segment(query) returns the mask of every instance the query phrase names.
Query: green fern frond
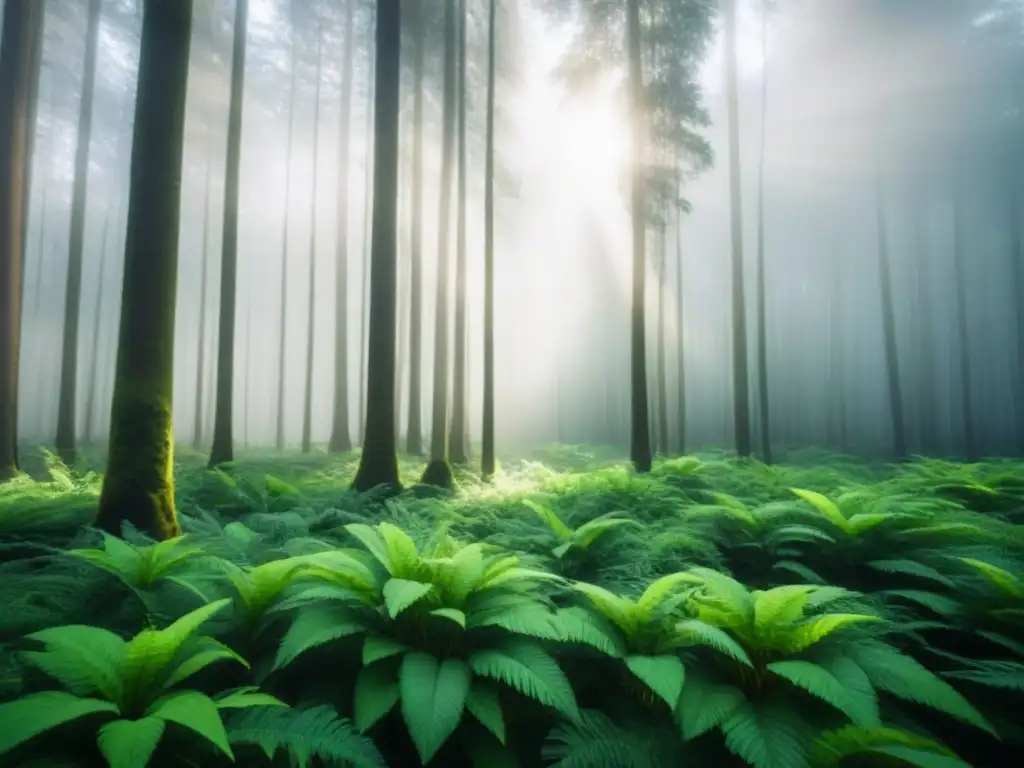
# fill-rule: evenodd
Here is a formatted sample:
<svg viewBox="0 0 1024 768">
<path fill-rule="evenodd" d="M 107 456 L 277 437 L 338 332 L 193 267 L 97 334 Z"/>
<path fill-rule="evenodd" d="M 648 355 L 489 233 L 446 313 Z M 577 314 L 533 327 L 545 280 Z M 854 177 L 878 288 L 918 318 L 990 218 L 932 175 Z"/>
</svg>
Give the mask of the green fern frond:
<svg viewBox="0 0 1024 768">
<path fill-rule="evenodd" d="M 876 759 L 888 765 L 894 761 L 898 764 L 923 768 L 970 768 L 967 764 L 957 758 L 954 754 L 941 744 L 928 738 L 893 728 L 878 726 L 864 728 L 853 724 L 821 734 L 815 741 L 811 751 L 812 764 L 816 768 L 826 768 L 840 765 L 845 758 L 860 756 Z"/>
<path fill-rule="evenodd" d="M 594 710 L 583 711 L 578 720 L 559 724 L 549 734 L 543 747 L 543 756 L 549 768 L 668 768 L 679 763 L 668 763 L 660 759 L 643 730 L 620 727 L 605 714 Z"/>
<path fill-rule="evenodd" d="M 469 658 L 471 670 L 477 675 L 496 680 L 543 704 L 550 706 L 571 718 L 575 718 L 578 714 L 575 698 L 570 684 L 554 659 L 539 646 L 523 639 L 513 638 L 505 641 L 497 647 L 475 652 Z"/>
</svg>

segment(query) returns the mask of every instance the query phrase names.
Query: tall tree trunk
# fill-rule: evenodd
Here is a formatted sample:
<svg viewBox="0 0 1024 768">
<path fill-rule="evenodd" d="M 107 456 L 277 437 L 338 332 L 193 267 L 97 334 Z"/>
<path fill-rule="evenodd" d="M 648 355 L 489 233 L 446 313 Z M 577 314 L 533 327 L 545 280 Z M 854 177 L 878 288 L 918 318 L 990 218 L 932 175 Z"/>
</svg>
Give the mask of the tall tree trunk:
<svg viewBox="0 0 1024 768">
<path fill-rule="evenodd" d="M 362 492 L 381 485 L 400 489 L 396 448 L 395 414 L 397 230 L 400 94 L 401 0 L 378 0 L 376 7 L 376 77 L 374 123 L 375 129 L 373 226 L 370 322 L 365 440 L 353 488 Z"/>
<path fill-rule="evenodd" d="M 172 401 L 175 310 L 180 212 L 180 191 L 193 4 L 192 0 L 146 0 L 142 31 L 123 285 L 123 298 L 107 467 L 95 525 L 118 535 L 125 520 L 158 539 L 167 539 L 180 533 L 174 506 Z"/>
<path fill-rule="evenodd" d="M 421 21 L 421 7 L 419 3 L 410 3 L 411 26 L 414 31 L 413 54 L 414 82 L 412 168 L 411 231 L 410 264 L 409 400 L 406 449 L 410 455 L 419 456 L 423 454 L 422 433 L 422 344 L 423 300 L 422 256 L 423 200 L 422 189 L 423 181 L 424 85 L 424 67 L 425 31 Z"/>
<path fill-rule="evenodd" d="M 767 18 L 767 4 L 764 4 L 761 13 L 762 85 L 760 138 L 758 180 L 757 243 L 757 330 L 758 368 L 758 395 L 762 460 L 767 464 L 772 464 L 770 421 L 767 339 L 765 224 L 765 174 L 767 97 L 768 93 Z"/>
<path fill-rule="evenodd" d="M 204 396 L 206 384 L 205 368 L 206 348 L 206 319 L 208 308 L 208 281 L 210 266 L 210 247 L 209 243 L 210 225 L 210 203 L 212 184 L 213 150 L 212 128 L 208 126 L 210 136 L 206 154 L 206 170 L 203 203 L 202 252 L 201 267 L 200 311 L 197 344 L 196 385 L 196 395 L 193 432 L 193 449 L 199 450 L 203 440 L 204 406 Z"/>
<path fill-rule="evenodd" d="M 496 81 L 496 0 L 489 0 L 488 27 L 488 76 L 486 118 L 484 227 L 484 262 L 483 397 L 481 467 L 484 480 L 491 478 L 495 471 L 495 392 L 494 369 L 494 117 Z"/>
<path fill-rule="evenodd" d="M 1009 181 L 1010 189 L 1008 197 L 1009 213 L 1008 223 L 1010 230 L 1010 275 L 1012 282 L 1012 294 L 1014 298 L 1016 351 L 1016 384 L 1018 396 L 1016 412 L 1016 443 L 1018 455 L 1024 455 L 1024 398 L 1019 396 L 1024 390 L 1024 239 L 1021 232 L 1020 219 L 1021 209 L 1018 177 L 1015 173 Z"/>
<path fill-rule="evenodd" d="M 736 0 L 724 0 L 725 60 L 729 142 L 729 170 L 732 255 L 732 315 L 734 416 L 735 446 L 738 454 L 746 458 L 751 452 L 748 358 L 747 351 L 746 301 L 744 278 L 742 194 L 739 126 L 738 67 L 736 37 Z"/>
<path fill-rule="evenodd" d="M 929 262 L 931 254 L 926 222 L 927 208 L 916 194 L 914 216 L 914 243 L 917 266 L 917 318 L 919 403 L 918 407 L 920 427 L 921 453 L 925 455 L 935 455 L 938 450 L 938 436 L 936 426 L 939 410 L 937 401 L 935 356 L 933 332 L 932 291 L 931 268 Z"/>
<path fill-rule="evenodd" d="M 646 107 L 644 100 L 640 14 L 640 0 L 628 0 L 626 34 L 626 46 L 628 62 L 628 85 L 631 107 L 631 200 L 632 234 L 631 345 L 631 439 L 630 458 L 637 472 L 650 472 L 652 463 L 646 360 L 645 302 L 646 298 L 646 196 L 644 172 L 644 143 L 646 139 Z"/>
<path fill-rule="evenodd" d="M 341 77 L 338 153 L 337 234 L 335 268 L 335 311 L 334 390 L 332 428 L 328 450 L 332 453 L 342 453 L 353 449 L 350 433 L 348 356 L 349 352 L 348 283 L 349 204 L 349 162 L 354 51 L 353 16 L 353 2 L 345 3 L 344 52 Z"/>
<path fill-rule="evenodd" d="M 283 450 L 285 441 L 285 388 L 287 367 L 285 358 L 287 331 L 287 290 L 289 235 L 289 210 L 291 206 L 291 188 L 293 144 L 297 94 L 298 27 L 295 21 L 295 9 L 294 0 L 290 0 L 289 8 L 292 26 L 289 120 L 286 144 L 286 171 L 282 242 L 278 364 L 279 368 L 278 378 L 275 445 L 278 451 Z"/>
<path fill-rule="evenodd" d="M 685 320 L 684 309 L 684 272 L 682 240 L 683 211 L 681 207 L 677 210 L 676 233 L 676 258 L 677 274 L 676 297 L 677 368 L 677 403 L 678 445 L 677 450 L 680 455 L 685 455 L 687 447 L 686 390 L 685 340 L 684 325 Z"/>
<path fill-rule="evenodd" d="M 668 272 L 667 271 L 667 253 L 666 222 L 660 222 L 658 232 L 659 262 L 656 356 L 657 393 L 658 409 L 658 440 L 660 451 L 669 454 L 667 386 L 665 316 Z"/>
<path fill-rule="evenodd" d="M 371 253 L 372 243 L 371 220 L 374 190 L 373 185 L 373 167 L 369 159 L 373 156 L 374 134 L 374 124 L 373 107 L 376 82 L 374 71 L 375 58 L 371 48 L 367 92 L 367 121 L 365 146 L 366 156 L 364 179 L 364 218 L 362 255 L 363 261 L 361 272 L 362 280 L 360 307 L 360 357 L 359 424 L 363 424 L 366 417 L 365 404 L 367 395 L 366 390 L 366 370 L 368 354 L 368 334 L 370 291 Z M 365 435 L 360 435 L 360 443 L 365 439 Z"/>
<path fill-rule="evenodd" d="M 966 267 L 963 240 L 963 201 L 961 191 L 963 179 L 955 179 L 953 187 L 953 256 L 955 281 L 956 311 L 959 353 L 961 412 L 965 457 L 971 462 L 978 460 L 978 449 L 974 415 L 972 379 L 972 366 L 967 299 L 967 288 L 968 272 Z"/>
<path fill-rule="evenodd" d="M 876 211 L 878 242 L 878 264 L 882 307 L 883 339 L 885 354 L 885 360 L 895 453 L 898 458 L 904 458 L 907 454 L 903 399 L 896 336 L 894 304 L 883 184 L 880 170 L 876 170 Z"/>
<path fill-rule="evenodd" d="M 308 454 L 311 450 L 312 432 L 312 396 L 315 326 L 317 215 L 319 148 L 320 98 L 321 92 L 323 53 L 323 21 L 321 8 L 318 23 L 318 41 L 313 132 L 313 168 L 309 255 L 309 281 L 307 339 L 303 419 L 301 451 Z"/>
<path fill-rule="evenodd" d="M 248 0 L 236 0 L 233 39 L 225 180 L 224 220 L 222 240 L 219 323 L 214 430 L 209 464 L 211 468 L 233 460 L 233 415 L 237 274 L 239 185 L 248 20 Z M 252 335 L 248 321 L 246 327 L 247 341 Z M 246 408 L 250 407 L 246 392 Z M 246 366 L 250 362 L 247 351 Z"/>
<path fill-rule="evenodd" d="M 845 318 L 844 305 L 846 292 L 842 272 L 842 262 L 839 249 L 834 247 L 831 250 L 830 266 L 831 271 L 829 326 L 830 376 L 830 399 L 834 399 L 838 418 L 836 443 L 841 452 L 849 449 L 846 392 Z"/>
<path fill-rule="evenodd" d="M 466 65 L 466 28 L 467 20 L 465 0 L 459 0 L 457 95 L 457 152 L 458 156 L 456 256 L 452 415 L 449 442 L 449 453 L 452 462 L 459 465 L 467 465 L 469 458 L 466 439 L 467 415 L 466 391 L 467 383 L 467 263 L 466 240 L 467 169 L 466 134 Z"/>
<path fill-rule="evenodd" d="M 435 342 L 430 460 L 421 479 L 423 483 L 448 488 L 452 487 L 453 480 L 448 459 L 448 325 L 449 303 L 449 242 L 450 212 L 456 108 L 457 0 L 445 0 L 443 103 L 442 108 L 442 149 L 438 225 L 438 259 L 434 337 Z"/>
<path fill-rule="evenodd" d="M 35 0 L 7 0 L 3 8 L 3 29 L 0 38 L 0 482 L 18 474 L 17 429 L 22 290 L 30 161 L 34 126 L 34 103 L 42 46 L 44 4 Z"/>
<path fill-rule="evenodd" d="M 103 0 L 89 0 L 87 28 L 83 66 L 83 83 L 80 103 L 72 195 L 68 267 L 66 285 L 56 443 L 57 453 L 67 466 L 74 466 L 76 458 L 78 347 L 82 285 L 82 273 L 90 151 L 99 31 Z"/>
</svg>

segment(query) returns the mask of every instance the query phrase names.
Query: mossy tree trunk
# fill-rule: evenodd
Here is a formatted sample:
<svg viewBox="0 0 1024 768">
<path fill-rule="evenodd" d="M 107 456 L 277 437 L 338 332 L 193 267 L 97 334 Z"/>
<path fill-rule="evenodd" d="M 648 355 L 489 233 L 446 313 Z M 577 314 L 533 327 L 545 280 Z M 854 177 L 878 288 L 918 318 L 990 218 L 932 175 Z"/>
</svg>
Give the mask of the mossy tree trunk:
<svg viewBox="0 0 1024 768">
<path fill-rule="evenodd" d="M 744 275 L 742 197 L 738 102 L 737 15 L 737 0 L 725 0 L 723 7 L 725 48 L 725 63 L 728 121 L 729 172 L 732 255 L 731 271 L 732 289 L 732 316 L 734 420 L 735 448 L 740 456 L 746 457 L 751 455 L 751 439 L 745 286 Z"/>
<path fill-rule="evenodd" d="M 216 405 L 213 440 L 209 462 L 210 468 L 233 460 L 233 410 L 237 280 L 239 181 L 245 75 L 249 0 L 236 0 L 233 39 L 225 180 L 224 222 L 222 248 L 216 393 Z M 247 322 L 246 333 L 251 337 L 251 330 Z"/>
<path fill-rule="evenodd" d="M 652 464 L 647 374 L 645 312 L 646 290 L 646 195 L 644 173 L 644 144 L 646 133 L 640 15 L 640 0 L 629 0 L 627 8 L 626 47 L 628 62 L 628 88 L 631 106 L 631 144 L 632 287 L 631 292 L 631 437 L 630 458 L 637 472 L 649 472 Z"/>
<path fill-rule="evenodd" d="M 30 163 L 35 124 L 35 101 L 42 47 L 44 4 L 35 0 L 7 0 L 3 8 L 3 31 L 0 40 L 0 482 L 18 474 L 17 430 L 22 291 Z"/>
<path fill-rule="evenodd" d="M 442 127 L 441 186 L 439 198 L 438 235 L 438 259 L 434 337 L 435 345 L 433 380 L 430 459 L 422 477 L 422 483 L 448 488 L 452 488 L 453 480 L 448 458 L 448 336 L 449 292 L 449 245 L 450 211 L 456 112 L 457 0 L 446 0 L 444 28 L 444 61 Z"/>
<path fill-rule="evenodd" d="M 454 329 L 452 415 L 449 443 L 449 452 L 452 462 L 461 465 L 467 464 L 469 459 L 469 447 L 466 438 L 468 424 L 467 411 L 467 315 L 468 311 L 466 221 L 467 192 L 466 101 L 467 92 L 466 73 L 467 62 L 466 47 L 466 30 L 467 20 L 465 0 L 459 0 L 457 48 L 458 64 L 456 92 L 458 100 L 457 125 L 457 147 L 458 159 L 455 300 Z"/>
<path fill-rule="evenodd" d="M 422 245 L 423 215 L 423 168 L 425 32 L 421 17 L 422 11 L 420 3 L 409 3 L 413 35 L 413 61 L 414 79 L 411 212 L 410 280 L 409 381 L 409 404 L 407 416 L 406 449 L 410 455 L 417 456 L 423 454 L 422 426 L 422 333 L 423 309 Z"/>
<path fill-rule="evenodd" d="M 494 349 L 494 121 L 496 74 L 496 0 L 489 0 L 488 19 L 488 60 L 486 122 L 484 226 L 484 318 L 483 399 L 481 469 L 484 480 L 492 477 L 495 471 L 495 410 Z"/>
<path fill-rule="evenodd" d="M 376 75 L 374 125 L 374 183 L 372 259 L 366 420 L 363 449 L 353 488 L 361 492 L 382 485 L 400 489 L 396 448 L 395 379 L 396 363 L 397 237 L 401 40 L 401 0 L 378 0 L 376 7 Z"/>
<path fill-rule="evenodd" d="M 348 336 L 349 330 L 348 305 L 348 255 L 350 206 L 349 197 L 349 163 L 354 52 L 353 3 L 345 3 L 344 50 L 341 77 L 338 153 L 337 232 L 335 271 L 335 320 L 333 414 L 329 450 L 333 454 L 352 450 L 350 427 L 349 396 Z"/>
<path fill-rule="evenodd" d="M 193 6 L 192 0 L 146 0 L 142 29 L 123 284 L 123 295 L 107 469 L 95 525 L 118 535 L 125 521 L 160 540 L 179 534 L 174 504 L 172 399 L 173 393 L 174 332 L 177 277 L 183 145 Z"/>
<path fill-rule="evenodd" d="M 323 18 L 322 9 L 317 9 L 318 19 L 318 38 L 314 114 L 313 125 L 313 161 L 309 256 L 309 265 L 307 311 L 307 340 L 301 449 L 302 453 L 310 453 L 312 444 L 312 394 L 315 330 L 316 262 L 317 240 L 317 210 L 318 188 L 320 103 L 322 76 L 323 52 Z"/>
<path fill-rule="evenodd" d="M 89 0 L 83 71 L 83 79 L 79 113 L 72 193 L 68 267 L 66 285 L 56 439 L 55 444 L 58 454 L 67 466 L 74 466 L 76 458 L 76 445 L 78 378 L 78 347 L 81 313 L 82 273 L 90 152 L 99 32 L 103 0 Z"/>
</svg>

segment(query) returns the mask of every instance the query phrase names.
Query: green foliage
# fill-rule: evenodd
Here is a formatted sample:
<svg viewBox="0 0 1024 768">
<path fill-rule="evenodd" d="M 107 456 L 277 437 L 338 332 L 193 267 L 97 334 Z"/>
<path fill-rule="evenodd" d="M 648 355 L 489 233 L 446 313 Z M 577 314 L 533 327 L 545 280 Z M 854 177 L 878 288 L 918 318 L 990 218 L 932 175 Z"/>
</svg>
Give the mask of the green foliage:
<svg viewBox="0 0 1024 768">
<path fill-rule="evenodd" d="M 457 496 L 353 494 L 348 490 L 356 456 L 253 457 L 210 473 L 185 451 L 178 481 L 182 537 L 157 544 L 130 530 L 122 540 L 85 528 L 100 485 L 44 457 L 42 483 L 22 476 L 0 490 L 21 511 L 0 527 L 0 706 L 0 764 L 227 765 L 306 765 L 711 766 L 738 761 L 758 768 L 881 765 L 951 768 L 1012 764 L 990 756 L 1024 748 L 1024 733 L 1014 718 L 1024 700 L 1024 542 L 1018 521 L 1024 468 L 1008 461 L 968 466 L 920 460 L 892 468 L 869 467 L 834 457 L 774 467 L 712 455 L 666 459 L 642 477 L 593 449 L 558 446 L 536 460 L 510 464 L 487 485 L 460 473 Z M 401 475 L 414 482 L 423 465 L 403 459 Z"/>
</svg>

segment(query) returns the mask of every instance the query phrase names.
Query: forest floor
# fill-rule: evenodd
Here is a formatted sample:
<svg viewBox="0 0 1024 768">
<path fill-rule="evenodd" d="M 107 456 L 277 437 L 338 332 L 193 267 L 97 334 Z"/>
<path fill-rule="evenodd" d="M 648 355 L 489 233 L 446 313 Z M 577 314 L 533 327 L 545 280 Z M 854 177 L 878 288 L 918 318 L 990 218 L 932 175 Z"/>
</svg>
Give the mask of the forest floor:
<svg viewBox="0 0 1024 768">
<path fill-rule="evenodd" d="M 710 454 L 661 460 L 642 477 L 593 448 L 556 446 L 506 466 L 489 485 L 458 468 L 455 496 L 416 485 L 424 464 L 402 459 L 403 494 L 390 497 L 349 491 L 358 456 L 247 454 L 221 471 L 206 471 L 199 453 L 178 455 L 177 501 L 184 537 L 156 545 L 130 530 L 122 541 L 88 528 L 101 489 L 99 474 L 70 472 L 48 453 L 30 461 L 30 474 L 0 488 L 0 766 L 65 766 L 286 765 L 285 751 L 300 764 L 372 766 L 558 766 L 562 768 L 751 765 L 760 768 L 902 765 L 936 768 L 1017 766 L 1024 746 L 1024 461 L 997 461 L 968 465 L 928 459 L 877 467 L 845 457 L 811 456 L 777 467 Z"/>
</svg>

